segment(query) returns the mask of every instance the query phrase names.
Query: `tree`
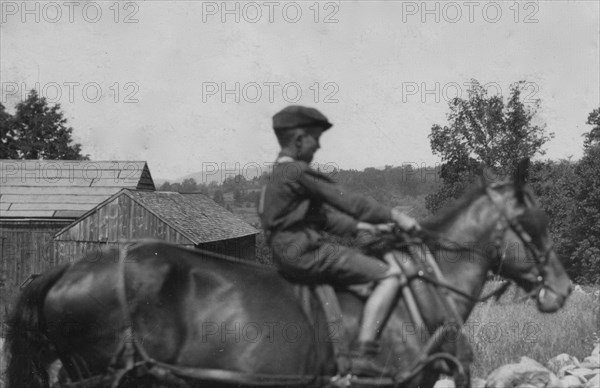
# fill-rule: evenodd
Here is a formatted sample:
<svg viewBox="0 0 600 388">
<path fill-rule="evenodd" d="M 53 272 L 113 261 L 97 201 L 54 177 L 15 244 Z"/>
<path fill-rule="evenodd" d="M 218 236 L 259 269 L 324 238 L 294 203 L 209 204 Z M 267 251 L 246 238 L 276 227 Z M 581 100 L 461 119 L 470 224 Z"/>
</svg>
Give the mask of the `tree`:
<svg viewBox="0 0 600 388">
<path fill-rule="evenodd" d="M 222 186 L 224 192 L 229 192 L 245 187 L 247 181 L 243 175 L 239 174 L 234 177 L 228 177 L 223 181 Z"/>
<path fill-rule="evenodd" d="M 88 156 L 81 155 L 81 145 L 73 142 L 72 136 L 73 128 L 67 126 L 67 121 L 64 117 L 59 104 L 50 107 L 45 98 L 39 97 L 36 91 L 32 89 L 26 100 L 17 104 L 15 114 L 7 120 L 3 121 L 2 136 L 2 157 L 11 157 L 25 159 L 81 160 L 87 160 Z M 17 153 L 12 152 L 13 148 Z"/>
<path fill-rule="evenodd" d="M 213 200 L 220 205 L 224 207 L 225 203 L 223 192 L 220 190 L 216 190 L 213 196 Z"/>
<path fill-rule="evenodd" d="M 233 194 L 234 200 L 234 204 L 237 206 L 241 206 L 245 198 L 246 192 L 242 189 L 235 188 Z"/>
<path fill-rule="evenodd" d="M 184 193 L 193 193 L 198 191 L 198 186 L 196 181 L 192 178 L 186 178 L 181 184 L 181 192 Z"/>
<path fill-rule="evenodd" d="M 587 120 L 586 124 L 594 126 L 590 132 L 584 134 L 585 138 L 584 143 L 584 148 L 587 148 L 592 145 L 600 143 L 600 108 L 597 108 L 590 113 Z"/>
<path fill-rule="evenodd" d="M 575 246 L 575 250 L 571 260 L 581 276 L 576 280 L 595 283 L 600 283 L 600 147 L 599 126 L 600 107 L 589 114 L 587 124 L 594 125 L 593 129 L 588 133 L 584 142 L 584 155 L 577 165 L 575 172 L 579 179 L 575 197 L 576 205 L 572 220 L 571 231 L 571 236 Z"/>
<path fill-rule="evenodd" d="M 170 182 L 166 181 L 161 184 L 159 188 L 159 191 L 171 191 L 171 186 Z"/>
<path fill-rule="evenodd" d="M 209 195 L 209 193 L 208 186 L 206 184 L 202 183 L 201 182 L 198 186 L 197 191 L 205 195 Z"/>
<path fill-rule="evenodd" d="M 15 138 L 15 134 L 13 124 L 13 118 L 6 110 L 3 104 L 0 102 L 0 159 L 14 159 L 18 158 L 18 145 Z"/>
<path fill-rule="evenodd" d="M 569 160 L 561 160 L 557 161 L 539 161 L 532 163 L 528 177 L 528 181 L 543 209 L 548 216 L 550 221 L 549 228 L 556 251 L 560 257 L 567 258 L 572 257 L 575 247 L 572 237 L 573 215 L 577 206 L 576 199 L 579 178 L 575 172 L 577 164 Z M 564 260 L 565 267 L 572 279 L 579 276 L 578 270 L 570 260 Z"/>
<path fill-rule="evenodd" d="M 433 153 L 441 156 L 443 164 L 440 175 L 444 183 L 437 192 L 427 197 L 427 206 L 433 213 L 446 204 L 449 199 L 458 198 L 462 193 L 466 185 L 470 183 L 483 166 L 487 166 L 500 175 L 513 174 L 519 160 L 526 157 L 533 157 L 536 153 L 544 154 L 541 148 L 554 134 L 545 134 L 544 127 L 532 123 L 539 107 L 539 100 L 527 107 L 521 99 L 521 91 L 524 81 L 511 84 L 510 95 L 506 104 L 501 96 L 488 96 L 487 91 L 474 79 L 473 86 L 467 99 L 455 98 L 449 102 L 450 113 L 447 115 L 449 126 L 433 125 L 429 137 Z"/>
</svg>

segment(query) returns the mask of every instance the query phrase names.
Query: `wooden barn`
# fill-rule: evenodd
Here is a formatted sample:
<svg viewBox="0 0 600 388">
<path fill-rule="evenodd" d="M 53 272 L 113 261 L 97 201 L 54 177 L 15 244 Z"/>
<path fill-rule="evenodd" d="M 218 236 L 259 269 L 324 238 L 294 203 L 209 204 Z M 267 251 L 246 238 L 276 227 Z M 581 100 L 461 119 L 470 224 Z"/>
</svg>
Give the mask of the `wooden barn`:
<svg viewBox="0 0 600 388">
<path fill-rule="evenodd" d="M 193 246 L 248 259 L 254 259 L 255 238 L 258 231 L 202 194 L 182 194 L 156 191 L 146 162 L 108 161 L 64 161 L 0 160 L 0 307 L 0 318 L 4 319 L 5 309 L 10 304 L 20 285 L 32 275 L 41 273 L 58 264 L 79 259 L 86 251 L 128 239 L 147 238 L 158 238 L 186 246 Z"/>
<path fill-rule="evenodd" d="M 182 194 L 174 192 L 148 192 L 123 189 L 85 214 L 75 222 L 59 231 L 54 237 L 57 257 L 82 257 L 86 252 L 96 250 L 106 244 L 114 244 L 133 239 L 156 238 L 189 247 L 195 247 L 250 260 L 255 260 L 256 229 L 219 205 L 204 194 Z"/>
</svg>

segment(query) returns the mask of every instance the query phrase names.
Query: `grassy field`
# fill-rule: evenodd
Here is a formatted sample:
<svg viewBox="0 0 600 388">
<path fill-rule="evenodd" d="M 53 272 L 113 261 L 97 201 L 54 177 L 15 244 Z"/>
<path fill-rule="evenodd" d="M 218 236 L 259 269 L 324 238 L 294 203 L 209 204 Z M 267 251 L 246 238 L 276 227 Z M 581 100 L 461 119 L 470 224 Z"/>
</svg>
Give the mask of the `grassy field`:
<svg viewBox="0 0 600 388">
<path fill-rule="evenodd" d="M 475 352 L 475 362 L 473 366 L 473 376 L 484 377 L 501 365 L 518 361 L 521 356 L 527 356 L 543 364 L 556 355 L 566 353 L 577 357 L 580 361 L 591 353 L 600 332 L 600 299 L 593 293 L 598 289 L 584 288 L 585 293 L 575 292 L 571 295 L 562 309 L 553 314 L 543 314 L 537 311 L 534 300 L 517 303 L 515 296 L 515 288 L 511 288 L 498 302 L 492 301 L 477 305 L 465 325 L 465 331 L 469 337 Z M 489 282 L 484 293 L 499 283 Z"/>
</svg>

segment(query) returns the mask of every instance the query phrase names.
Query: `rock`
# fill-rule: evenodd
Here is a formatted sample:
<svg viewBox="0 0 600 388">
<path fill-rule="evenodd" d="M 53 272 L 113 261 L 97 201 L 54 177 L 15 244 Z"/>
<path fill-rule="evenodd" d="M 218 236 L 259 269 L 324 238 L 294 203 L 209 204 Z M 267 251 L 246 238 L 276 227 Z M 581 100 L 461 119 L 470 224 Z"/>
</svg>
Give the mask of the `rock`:
<svg viewBox="0 0 600 388">
<path fill-rule="evenodd" d="M 568 374 L 566 373 L 569 371 L 577 368 L 577 366 L 570 364 L 571 365 L 566 365 L 559 370 L 557 374 L 557 377 L 561 378 Z"/>
<path fill-rule="evenodd" d="M 594 370 L 585 368 L 578 368 L 567 371 L 566 374 L 578 376 L 583 378 L 587 381 L 595 376 L 598 373 Z"/>
<path fill-rule="evenodd" d="M 446 378 L 447 379 L 441 379 L 437 381 L 435 383 L 433 388 L 454 388 L 456 387 L 454 381 Z"/>
<path fill-rule="evenodd" d="M 566 384 L 555 376 L 556 375 L 552 374 L 551 373 L 550 380 L 546 386 L 546 388 L 568 388 Z"/>
<path fill-rule="evenodd" d="M 556 375 L 536 361 L 526 357 L 521 357 L 519 364 L 509 364 L 501 366 L 492 372 L 488 377 L 486 383 L 486 388 L 496 388 L 519 387 L 523 385 L 528 385 L 534 388 L 562 388 L 566 387 L 558 378 Z"/>
<path fill-rule="evenodd" d="M 580 365 L 577 358 L 565 353 L 564 353 L 552 358 L 547 362 L 546 366 L 552 373 L 558 374 L 561 369 L 566 366 L 572 365 L 577 367 Z"/>
<path fill-rule="evenodd" d="M 600 368 L 600 357 L 587 356 L 580 364 L 580 367 L 585 368 L 592 369 L 596 369 Z"/>
<path fill-rule="evenodd" d="M 484 379 L 478 378 L 473 378 L 471 381 L 471 388 L 485 388 L 486 382 Z"/>
<path fill-rule="evenodd" d="M 600 374 L 596 374 L 595 376 L 586 383 L 585 388 L 596 388 L 600 387 Z"/>
<path fill-rule="evenodd" d="M 567 386 L 565 387 L 572 388 L 583 388 L 586 381 L 583 381 L 580 377 L 573 375 L 568 375 L 563 378 L 560 379 L 563 384 Z"/>
</svg>

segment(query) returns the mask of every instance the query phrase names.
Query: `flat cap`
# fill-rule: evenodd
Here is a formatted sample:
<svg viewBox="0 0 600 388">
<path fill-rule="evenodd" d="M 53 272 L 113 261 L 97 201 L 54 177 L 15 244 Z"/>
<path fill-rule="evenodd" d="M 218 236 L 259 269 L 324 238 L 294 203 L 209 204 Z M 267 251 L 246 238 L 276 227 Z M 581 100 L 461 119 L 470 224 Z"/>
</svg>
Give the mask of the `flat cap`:
<svg viewBox="0 0 600 388">
<path fill-rule="evenodd" d="M 297 105 L 293 105 L 285 108 L 273 116 L 273 127 L 275 131 L 286 129 L 290 129 L 302 127 L 318 126 L 322 127 L 326 130 L 333 126 L 332 125 L 325 116 L 316 109 Z"/>
</svg>

